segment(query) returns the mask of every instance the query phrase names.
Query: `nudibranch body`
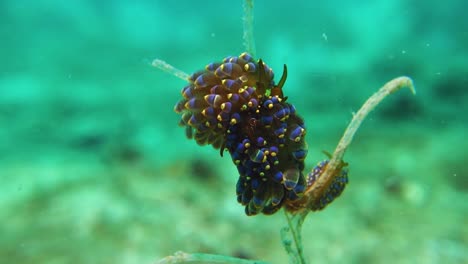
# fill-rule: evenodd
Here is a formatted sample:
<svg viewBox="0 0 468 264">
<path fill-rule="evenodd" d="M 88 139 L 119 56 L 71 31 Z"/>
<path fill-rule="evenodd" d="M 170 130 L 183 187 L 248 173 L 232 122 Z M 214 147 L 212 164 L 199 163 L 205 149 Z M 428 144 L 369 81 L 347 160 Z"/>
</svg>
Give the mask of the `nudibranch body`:
<svg viewBox="0 0 468 264">
<path fill-rule="evenodd" d="M 341 195 L 345 187 L 348 182 L 348 170 L 343 168 L 349 165 L 342 161 L 339 169 L 338 169 L 336 177 L 333 180 L 328 188 L 326 188 L 324 193 L 313 203 L 309 204 L 309 209 L 313 211 L 320 210 L 324 208 L 329 204 L 336 198 Z M 307 176 L 307 188 L 311 188 L 323 173 L 329 163 L 329 160 L 323 160 L 317 164 Z"/>
<path fill-rule="evenodd" d="M 221 156 L 226 148 L 240 174 L 236 188 L 238 202 L 245 206 L 246 215 L 254 215 L 259 213 L 273 214 L 284 205 L 298 201 L 304 193 L 307 183 L 302 171 L 307 153 L 307 145 L 304 139 L 306 130 L 303 120 L 296 112 L 295 107 L 287 102 L 287 98 L 283 94 L 282 88 L 287 76 L 286 65 L 281 80 L 275 85 L 273 71 L 261 60 L 256 61 L 246 52 L 237 57 L 227 57 L 222 62 L 208 64 L 204 70 L 196 72 L 189 77 L 189 83 L 182 91 L 183 99 L 176 104 L 175 111 L 182 115 L 180 125 L 185 127 L 187 136 L 201 145 L 209 144 L 220 150 Z"/>
</svg>

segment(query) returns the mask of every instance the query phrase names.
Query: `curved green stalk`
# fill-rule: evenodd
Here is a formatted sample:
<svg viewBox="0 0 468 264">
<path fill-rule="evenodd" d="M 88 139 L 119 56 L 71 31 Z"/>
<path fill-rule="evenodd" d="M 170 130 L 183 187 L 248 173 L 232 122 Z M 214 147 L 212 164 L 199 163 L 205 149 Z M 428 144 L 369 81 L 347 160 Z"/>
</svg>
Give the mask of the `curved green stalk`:
<svg viewBox="0 0 468 264">
<path fill-rule="evenodd" d="M 356 132 L 368 114 L 385 98 L 389 95 L 405 87 L 410 89 L 413 94 L 416 94 L 412 80 L 407 77 L 398 77 L 387 83 L 382 87 L 368 99 L 354 116 L 338 144 L 328 165 L 323 173 L 312 188 L 307 191 L 305 195 L 308 200 L 304 210 L 291 214 L 285 211 L 285 216 L 289 225 L 281 230 L 281 234 L 283 245 L 290 258 L 290 262 L 294 264 L 306 264 L 303 252 L 302 240 L 301 235 L 303 222 L 310 211 L 307 208 L 319 198 L 328 187 L 338 173 L 337 172 L 340 168 L 346 150 L 349 146 Z M 294 249 L 291 241 L 294 240 Z"/>
<path fill-rule="evenodd" d="M 369 98 L 363 105 L 358 112 L 353 115 L 353 118 L 345 131 L 334 152 L 332 157 L 325 170 L 321 175 L 312 188 L 306 191 L 305 196 L 308 197 L 308 204 L 311 204 L 321 197 L 330 185 L 334 178 L 337 176 L 346 150 L 349 146 L 356 132 L 368 114 L 385 98 L 389 95 L 403 88 L 408 88 L 414 95 L 416 92 L 412 80 L 408 77 L 403 76 L 394 79 L 388 82 Z"/>
<path fill-rule="evenodd" d="M 197 262 L 201 263 L 232 264 L 270 264 L 267 262 L 256 260 L 250 260 L 238 258 L 231 257 L 222 255 L 206 254 L 202 253 L 191 253 L 193 254 L 183 252 L 178 250 L 174 255 L 165 257 L 154 264 L 166 264 L 189 263 Z"/>
</svg>

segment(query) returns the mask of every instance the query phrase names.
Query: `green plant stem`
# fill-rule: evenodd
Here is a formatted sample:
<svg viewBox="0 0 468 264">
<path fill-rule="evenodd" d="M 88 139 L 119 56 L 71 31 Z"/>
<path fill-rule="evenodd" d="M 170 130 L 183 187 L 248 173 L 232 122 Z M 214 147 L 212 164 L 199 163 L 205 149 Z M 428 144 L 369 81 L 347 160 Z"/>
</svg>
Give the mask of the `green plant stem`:
<svg viewBox="0 0 468 264">
<path fill-rule="evenodd" d="M 356 114 L 353 115 L 353 118 L 345 131 L 334 152 L 332 157 L 325 170 L 317 181 L 315 185 L 304 194 L 308 201 L 304 210 L 291 214 L 285 211 L 285 216 L 287 220 L 288 227 L 282 229 L 281 234 L 283 245 L 290 258 L 290 263 L 306 264 L 303 252 L 302 239 L 301 235 L 302 231 L 302 225 L 307 215 L 310 211 L 307 208 L 311 207 L 309 205 L 316 202 L 328 187 L 338 173 L 337 172 L 340 168 L 346 150 L 349 146 L 356 132 L 368 114 L 385 98 L 389 95 L 405 87 L 410 89 L 413 94 L 416 94 L 412 80 L 407 77 L 398 77 L 388 82 L 369 98 L 363 105 Z M 290 240 L 294 241 L 294 249 Z"/>
<path fill-rule="evenodd" d="M 152 66 L 157 68 L 174 76 L 185 81 L 187 81 L 190 75 L 181 70 L 178 69 L 166 62 L 160 59 L 154 59 L 151 64 Z"/>
<path fill-rule="evenodd" d="M 243 38 L 245 51 L 249 53 L 251 56 L 255 57 L 256 50 L 255 45 L 255 41 L 253 33 L 253 11 L 254 5 L 253 0 L 246 0 L 244 1 L 243 10 L 244 14 L 243 21 Z"/>
<path fill-rule="evenodd" d="M 291 214 L 284 210 L 285 215 L 288 225 L 288 227 L 282 229 L 281 234 L 283 245 L 290 258 L 290 262 L 294 264 L 306 264 L 307 262 L 304 256 L 302 240 L 302 225 L 309 211 L 304 211 L 300 213 L 296 214 Z M 294 243 L 294 248 L 292 247 L 291 238 Z"/>
<path fill-rule="evenodd" d="M 308 205 L 315 203 L 323 194 L 328 188 L 334 178 L 338 175 L 337 171 L 339 170 L 345 153 L 358 129 L 368 114 L 384 99 L 389 95 L 403 88 L 408 88 L 414 95 L 416 92 L 412 80 L 408 77 L 403 76 L 394 79 L 388 82 L 369 98 L 363 105 L 358 112 L 353 115 L 353 118 L 345 131 L 334 152 L 332 157 L 325 170 L 314 184 L 314 187 L 306 191 L 305 196 L 308 197 Z"/>
<path fill-rule="evenodd" d="M 186 253 L 181 251 L 177 251 L 174 255 L 165 257 L 154 264 L 165 264 L 188 263 L 194 263 L 198 262 L 200 263 L 233 264 L 268 264 L 270 263 L 262 261 L 256 260 L 250 260 L 238 258 L 231 257 L 222 255 L 206 254 L 202 253 Z"/>
</svg>

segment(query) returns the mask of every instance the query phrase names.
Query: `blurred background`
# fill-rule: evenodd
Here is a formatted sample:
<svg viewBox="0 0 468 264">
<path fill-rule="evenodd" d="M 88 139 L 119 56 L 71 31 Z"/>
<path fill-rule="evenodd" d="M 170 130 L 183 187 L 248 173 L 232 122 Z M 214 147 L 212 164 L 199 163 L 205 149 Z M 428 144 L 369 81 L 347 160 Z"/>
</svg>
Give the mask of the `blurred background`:
<svg viewBox="0 0 468 264">
<path fill-rule="evenodd" d="M 16 263 L 151 263 L 176 251 L 217 253 L 287 264 L 288 258 L 280 243 L 279 231 L 285 224 L 284 215 L 246 217 L 242 206 L 236 203 L 235 188 L 238 174 L 229 157 L 220 158 L 219 152 L 186 139 L 173 108 L 185 82 L 150 66 L 154 58 L 165 60 L 188 73 L 201 69 L 207 64 L 242 52 L 242 1 L 116 1 L 1 0 L 0 8 L 0 152 L 0 260 Z M 321 150 L 332 152 L 352 115 L 370 95 L 388 80 L 401 75 L 413 77 L 417 91 L 417 97 L 404 90 L 391 96 L 364 122 L 345 158 L 350 164 L 350 183 L 341 197 L 322 212 L 310 214 L 304 225 L 304 250 L 312 263 L 468 263 L 468 171 L 467 166 L 468 94 L 468 25 L 466 1 L 336 1 L 259 1 L 255 2 L 255 34 L 257 53 L 280 77 L 283 63 L 288 65 L 289 74 L 284 90 L 307 124 L 309 149 L 307 169 L 325 157 Z"/>
</svg>

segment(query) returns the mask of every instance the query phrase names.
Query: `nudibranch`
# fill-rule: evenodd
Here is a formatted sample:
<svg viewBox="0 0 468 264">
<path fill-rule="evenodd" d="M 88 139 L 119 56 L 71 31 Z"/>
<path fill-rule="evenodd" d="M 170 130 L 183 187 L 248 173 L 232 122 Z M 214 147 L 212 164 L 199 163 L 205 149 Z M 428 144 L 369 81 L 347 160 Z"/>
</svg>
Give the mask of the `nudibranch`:
<svg viewBox="0 0 468 264">
<path fill-rule="evenodd" d="M 239 173 L 239 177 L 236 188 L 238 202 L 245 206 L 246 215 L 265 214 L 273 214 L 284 205 L 299 201 L 303 195 L 308 183 L 303 173 L 305 160 L 308 150 L 305 140 L 306 128 L 303 119 L 298 115 L 294 106 L 287 101 L 282 89 L 287 77 L 287 69 L 285 64 L 281 80 L 275 85 L 273 70 L 260 59 L 256 61 L 249 53 L 243 53 L 239 56 L 226 57 L 222 62 L 208 64 L 204 69 L 193 74 L 188 78 L 189 84 L 181 90 L 183 98 L 176 104 L 175 111 L 181 114 L 180 126 L 185 127 L 187 136 L 201 145 L 210 145 L 220 150 L 221 156 L 227 149 Z"/>
</svg>

